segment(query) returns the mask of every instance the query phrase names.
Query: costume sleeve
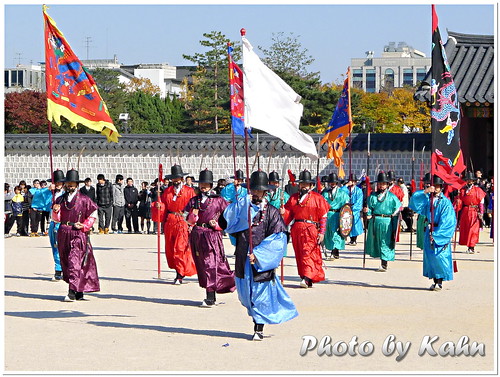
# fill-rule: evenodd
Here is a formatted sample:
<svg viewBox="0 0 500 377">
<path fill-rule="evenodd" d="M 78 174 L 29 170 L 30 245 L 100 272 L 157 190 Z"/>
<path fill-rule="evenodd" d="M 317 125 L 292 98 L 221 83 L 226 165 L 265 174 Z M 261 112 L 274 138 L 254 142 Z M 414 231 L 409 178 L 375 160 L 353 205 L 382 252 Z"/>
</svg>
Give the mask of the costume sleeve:
<svg viewBox="0 0 500 377">
<path fill-rule="evenodd" d="M 286 226 L 287 225 L 288 226 L 293 219 L 294 218 L 293 207 L 296 201 L 296 199 L 293 195 L 287 202 L 284 206 L 285 212 L 283 215 L 283 218 Z"/>
<path fill-rule="evenodd" d="M 453 207 L 451 203 L 448 199 L 444 198 L 440 200 L 434 216 L 434 222 L 438 225 L 434 227 L 432 235 L 435 243 L 438 247 L 446 246 L 451 240 L 454 234 L 456 226 L 456 218 L 455 213 Z"/>
<path fill-rule="evenodd" d="M 186 212 L 190 212 L 194 204 L 194 201 L 197 199 L 191 198 L 186 205 L 183 211 Z"/>
<path fill-rule="evenodd" d="M 249 228 L 248 219 L 248 207 L 251 203 L 248 195 L 243 196 L 238 196 L 238 200 L 234 202 L 230 203 L 224 211 L 223 215 L 227 222 L 226 232 L 230 234 L 236 233 L 245 230 Z M 258 212 L 258 207 L 257 210 L 253 204 L 251 210 L 251 214 L 252 220 Z"/>
<path fill-rule="evenodd" d="M 425 216 L 426 216 L 428 208 L 429 203 L 429 199 L 428 195 L 424 193 L 424 190 L 420 190 L 416 192 L 415 192 L 410 199 L 409 204 L 409 208 L 411 209 L 420 215 Z"/>
<path fill-rule="evenodd" d="M 232 184 L 227 184 L 221 191 L 221 197 L 227 201 L 228 202 L 232 202 L 234 197 L 234 185 Z"/>
<path fill-rule="evenodd" d="M 282 232 L 272 234 L 264 239 L 259 245 L 255 246 L 252 251 L 257 260 L 254 266 L 258 272 L 270 270 L 278 267 L 286 250 L 287 242 L 287 235 L 283 232 Z"/>
</svg>

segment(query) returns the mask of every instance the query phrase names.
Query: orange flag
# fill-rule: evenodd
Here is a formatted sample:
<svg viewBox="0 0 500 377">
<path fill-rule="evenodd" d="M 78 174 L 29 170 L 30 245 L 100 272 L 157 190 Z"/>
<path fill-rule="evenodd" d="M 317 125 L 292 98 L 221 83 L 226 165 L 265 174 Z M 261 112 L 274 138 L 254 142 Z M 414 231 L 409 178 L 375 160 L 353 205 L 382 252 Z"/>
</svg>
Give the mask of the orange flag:
<svg viewBox="0 0 500 377">
<path fill-rule="evenodd" d="M 43 4 L 45 48 L 46 89 L 47 93 L 47 116 L 49 121 L 54 121 L 61 126 L 61 116 L 70 121 L 72 127 L 76 127 L 79 123 L 89 128 L 100 132 L 107 137 L 108 141 L 118 142 L 119 134 L 113 123 L 106 106 L 99 93 L 95 81 L 72 50 L 62 33 L 57 27 L 55 21 L 45 12 L 48 8 Z"/>
</svg>

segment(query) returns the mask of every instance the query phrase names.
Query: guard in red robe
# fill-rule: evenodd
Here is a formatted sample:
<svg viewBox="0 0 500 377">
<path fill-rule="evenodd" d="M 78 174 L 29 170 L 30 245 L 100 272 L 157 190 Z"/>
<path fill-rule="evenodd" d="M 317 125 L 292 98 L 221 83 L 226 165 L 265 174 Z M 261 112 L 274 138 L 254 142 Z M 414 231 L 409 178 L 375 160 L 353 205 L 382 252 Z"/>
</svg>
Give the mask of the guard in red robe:
<svg viewBox="0 0 500 377">
<path fill-rule="evenodd" d="M 322 266 L 322 258 L 320 245 L 323 240 L 326 229 L 327 215 L 330 206 L 326 200 L 319 194 L 312 190 L 314 182 L 309 171 L 305 170 L 299 174 L 299 192 L 292 195 L 282 211 L 286 226 L 295 220 L 291 230 L 292 243 L 294 248 L 298 271 L 301 281 L 300 286 L 304 288 L 312 287 L 313 283 L 325 280 L 325 275 Z"/>
<path fill-rule="evenodd" d="M 481 226 L 481 220 L 484 212 L 483 201 L 484 203 L 485 192 L 480 188 L 474 185 L 475 178 L 473 172 L 469 171 L 465 174 L 466 185 L 460 190 L 455 202 L 455 208 L 456 212 L 461 210 L 459 224 L 460 233 L 459 242 L 460 245 L 467 245 L 468 247 L 467 253 L 475 253 L 474 248 L 479 239 L 479 233 Z"/>
<path fill-rule="evenodd" d="M 184 218 L 183 213 L 184 209 L 192 197 L 196 195 L 194 189 L 183 184 L 183 177 L 188 174 L 183 173 L 180 165 L 175 165 L 171 167 L 171 175 L 165 176 L 172 181 L 173 185 L 167 188 L 163 193 L 161 197 L 162 201 L 165 205 L 164 225 L 165 245 L 166 258 L 169 268 L 175 269 L 177 274 L 173 284 L 177 285 L 182 284 L 184 276 L 191 276 L 196 274 L 196 268 L 193 259 L 189 243 L 188 225 Z"/>
<path fill-rule="evenodd" d="M 394 194 L 402 204 L 404 197 L 404 193 L 402 189 L 396 183 L 396 175 L 394 171 L 387 171 L 387 176 L 389 180 L 389 184 L 388 191 Z M 399 242 L 400 225 L 402 219 L 401 214 L 403 208 L 401 205 L 400 211 L 401 212 L 397 215 L 399 220 L 398 219 L 398 224 L 395 242 Z"/>
</svg>

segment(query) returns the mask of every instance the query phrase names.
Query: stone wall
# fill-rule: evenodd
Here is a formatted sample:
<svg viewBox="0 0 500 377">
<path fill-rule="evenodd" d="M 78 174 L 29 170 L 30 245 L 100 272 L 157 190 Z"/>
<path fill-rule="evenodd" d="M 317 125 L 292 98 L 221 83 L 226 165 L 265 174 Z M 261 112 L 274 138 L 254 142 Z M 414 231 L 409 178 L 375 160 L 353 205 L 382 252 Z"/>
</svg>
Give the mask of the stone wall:
<svg viewBox="0 0 500 377">
<path fill-rule="evenodd" d="M 158 175 L 158 164 L 162 162 L 164 175 L 169 174 L 171 165 L 175 163 L 180 164 L 185 172 L 198 178 L 199 171 L 207 168 L 213 171 L 215 179 L 227 178 L 233 174 L 233 157 L 230 151 L 217 151 L 201 150 L 188 153 L 162 150 L 121 150 L 117 151 L 109 150 L 98 151 L 94 150 L 88 152 L 83 151 L 79 167 L 80 179 L 91 177 L 95 184 L 97 174 L 102 173 L 112 182 L 117 174 L 122 174 L 125 178 L 132 177 L 137 185 L 143 181 L 152 182 Z M 4 161 L 5 181 L 13 185 L 24 179 L 29 185 L 35 179 L 50 179 L 50 164 L 48 150 L 26 150 L 6 149 Z M 395 170 L 397 177 L 403 177 L 406 182 L 411 179 L 412 151 L 372 151 L 370 162 L 370 178 L 374 181 L 377 168 L 381 170 Z M 308 169 L 316 176 L 317 162 L 290 151 L 274 152 L 269 160 L 269 151 L 265 151 L 260 158 L 260 168 L 267 172 L 275 170 L 281 175 L 284 162 L 288 156 L 288 168 L 298 175 L 299 170 Z M 65 171 L 69 168 L 77 168 L 79 150 L 55 150 L 53 154 L 53 167 Z M 352 170 L 358 177 L 366 167 L 366 151 L 353 151 L 351 155 Z M 338 171 L 332 160 L 327 160 L 323 152 L 319 162 L 320 176 Z M 236 167 L 245 171 L 245 158 L 242 152 L 238 151 Z M 415 162 L 415 176 L 417 180 L 420 175 L 420 152 Z M 257 169 L 254 151 L 249 156 L 250 167 Z M 424 153 L 425 171 L 429 170 L 430 153 Z M 349 159 L 347 151 L 344 156 L 346 165 L 344 170 L 349 173 Z"/>
</svg>

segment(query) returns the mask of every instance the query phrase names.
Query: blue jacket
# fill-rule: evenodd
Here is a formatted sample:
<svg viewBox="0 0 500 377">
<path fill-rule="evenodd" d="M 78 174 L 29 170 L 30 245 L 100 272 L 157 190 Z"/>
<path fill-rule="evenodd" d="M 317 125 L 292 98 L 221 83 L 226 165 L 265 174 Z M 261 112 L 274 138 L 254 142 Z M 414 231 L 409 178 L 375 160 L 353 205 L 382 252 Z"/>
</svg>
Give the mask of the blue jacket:
<svg viewBox="0 0 500 377">
<path fill-rule="evenodd" d="M 32 197 L 31 208 L 43 211 L 50 211 L 51 203 L 48 206 L 48 210 L 47 207 L 48 197 L 52 198 L 51 197 L 51 191 L 46 186 L 45 188 L 35 189 L 37 188 L 32 188 L 28 191 L 31 193 Z"/>
</svg>

